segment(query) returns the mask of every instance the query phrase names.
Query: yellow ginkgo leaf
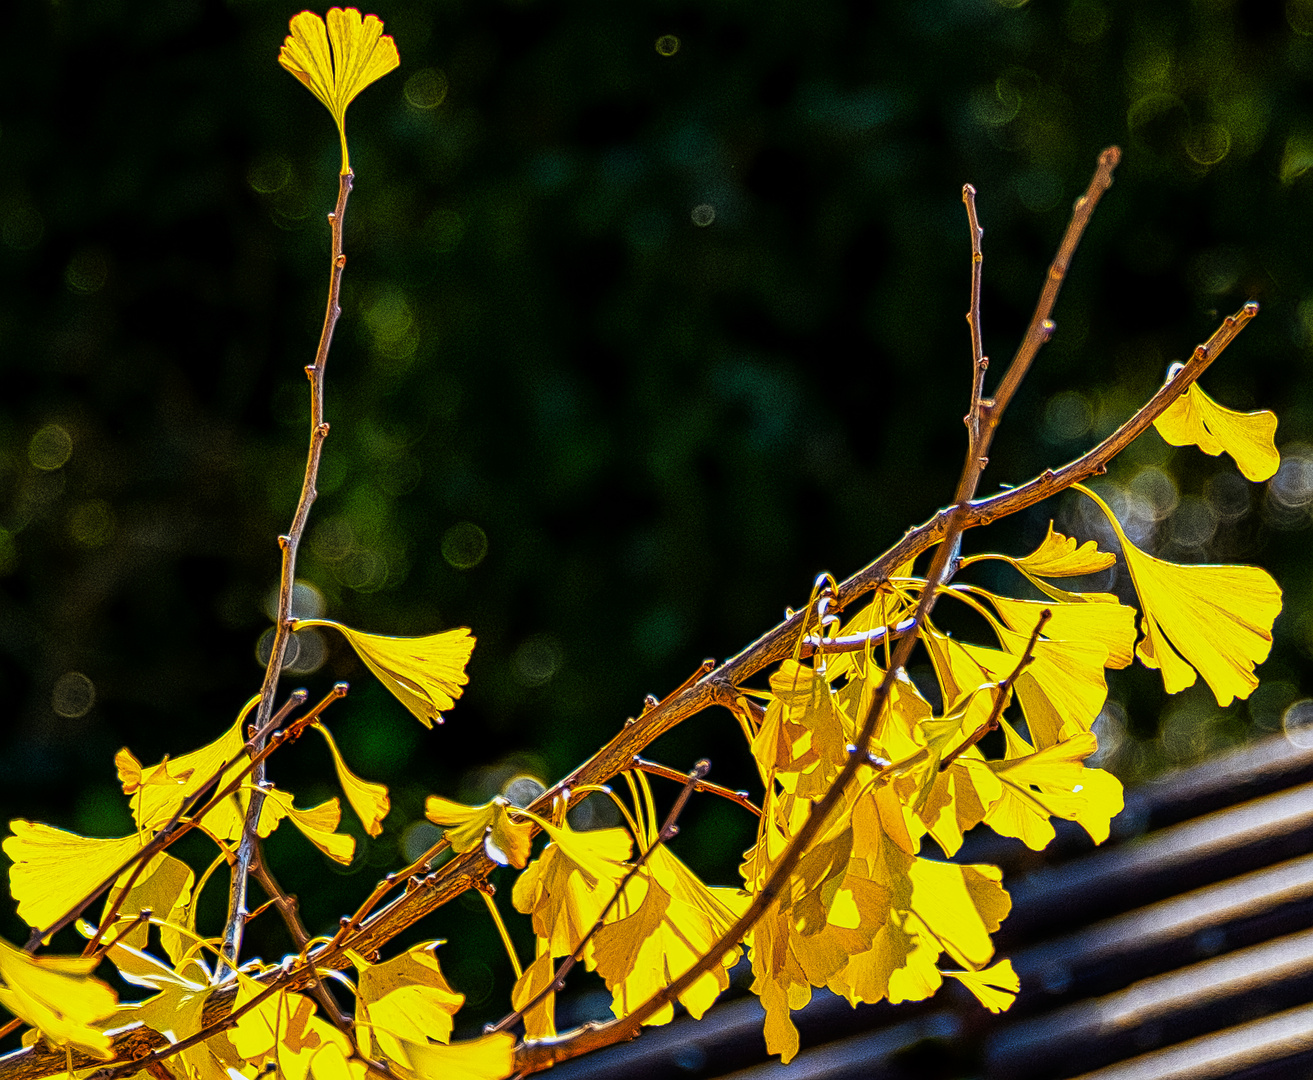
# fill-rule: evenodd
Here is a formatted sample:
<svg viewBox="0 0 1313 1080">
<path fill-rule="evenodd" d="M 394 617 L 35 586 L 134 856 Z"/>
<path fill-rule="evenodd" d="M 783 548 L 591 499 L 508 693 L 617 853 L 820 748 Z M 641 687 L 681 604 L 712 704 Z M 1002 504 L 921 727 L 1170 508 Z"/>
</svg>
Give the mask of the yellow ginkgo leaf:
<svg viewBox="0 0 1313 1080">
<path fill-rule="evenodd" d="M 144 910 L 149 910 L 156 915 L 173 919 L 190 901 L 194 878 L 192 869 L 180 860 L 166 853 L 162 853 L 153 859 L 122 899 L 118 899 L 119 886 L 111 887 L 105 898 L 102 920 L 116 900 L 119 917 L 131 919 Z M 118 932 L 111 933 L 110 938 L 135 949 L 146 949 L 151 926 L 143 922 L 125 935 L 119 936 Z"/>
<path fill-rule="evenodd" d="M 1045 538 L 1034 552 L 1020 559 L 1002 555 L 990 554 L 973 555 L 962 560 L 963 567 L 984 559 L 998 559 L 1009 562 L 1025 574 L 1041 577 L 1069 577 L 1098 573 L 1115 564 L 1116 558 L 1113 553 L 1099 551 L 1095 541 L 1087 541 L 1081 545 L 1076 539 L 1055 532 L 1051 520 Z"/>
<path fill-rule="evenodd" d="M 965 966 L 978 967 L 989 961 L 995 951 L 990 934 L 998 929 L 1011 907 L 1010 897 L 1000 884 L 1002 871 L 990 865 L 961 865 L 918 857 L 909 870 L 912 886 L 911 910 L 931 931 L 938 945 Z"/>
<path fill-rule="evenodd" d="M 633 846 L 628 832 L 620 827 L 577 832 L 566 825 L 556 826 L 544 821 L 541 825 L 552 841 L 518 878 L 512 892 L 513 905 L 522 913 L 531 914 L 535 934 L 549 941 L 553 956 L 569 956 L 602 915 L 629 869 L 625 863 Z M 636 876 L 627 886 L 626 897 L 633 905 L 641 904 L 645 882 Z M 590 941 L 583 958 L 591 963 L 595 946 Z"/>
<path fill-rule="evenodd" d="M 99 1028 L 99 1023 L 115 1013 L 117 1005 L 114 991 L 91 975 L 99 962 L 98 958 L 82 958 L 45 956 L 33 957 L 0 941 L 0 1003 L 13 1014 L 34 1027 L 54 1046 L 74 1047 L 102 1061 L 113 1057 L 110 1038 Z"/>
<path fill-rule="evenodd" d="M 299 620 L 292 625 L 294 630 L 309 626 L 331 627 L 341 632 L 373 673 L 426 727 L 443 722 L 441 711 L 452 706 L 468 682 L 465 668 L 475 644 L 475 639 L 468 628 L 458 628 L 436 634 L 415 638 L 366 634 L 328 620 Z"/>
<path fill-rule="evenodd" d="M 513 1073 L 515 1037 L 505 1032 L 496 1032 L 477 1039 L 448 1044 L 426 1042 L 405 1044 L 406 1060 L 410 1072 L 420 1080 L 502 1080 Z"/>
<path fill-rule="evenodd" d="M 329 109 L 339 129 L 342 151 L 342 173 L 350 172 L 345 129 L 345 114 L 348 105 L 363 88 L 399 66 L 399 55 L 392 37 L 382 34 L 383 22 L 373 15 L 362 16 L 357 9 L 331 8 L 327 15 L 327 23 L 316 13 L 304 10 L 290 20 L 290 35 L 286 38 L 279 55 L 279 63 L 302 82 Z"/>
<path fill-rule="evenodd" d="M 526 968 L 512 989 L 512 1006 L 518 1010 L 524 1009 L 540 994 L 551 985 L 555 975 L 555 966 L 548 942 L 537 938 L 537 956 L 534 962 Z M 524 1013 L 525 1035 L 526 1039 L 554 1038 L 557 1033 L 554 1016 L 555 992 L 548 992 L 539 1003 Z"/>
<path fill-rule="evenodd" d="M 640 902 L 632 905 L 623 897 L 617 907 L 616 918 L 599 929 L 594 938 L 596 969 L 612 991 L 614 1015 L 623 1017 L 693 965 L 733 923 L 737 915 L 667 848 L 657 845 L 642 869 L 649 885 Z M 726 954 L 721 964 L 702 976 L 678 998 L 694 1018 L 700 1019 L 729 984 L 729 969 L 739 959 L 738 948 Z M 668 1005 L 644 1022 L 652 1026 L 667 1023 L 673 1018 L 673 1007 Z"/>
<path fill-rule="evenodd" d="M 316 806 L 302 810 L 293 806 L 293 794 L 270 786 L 265 792 L 265 797 L 257 827 L 258 836 L 265 837 L 269 836 L 284 818 L 290 818 L 294 825 L 317 847 L 336 862 L 346 865 L 351 863 L 355 849 L 355 840 L 351 835 L 336 832 L 341 819 L 340 803 L 336 797 Z"/>
<path fill-rule="evenodd" d="M 112 944 L 107 955 L 126 982 L 158 991 L 153 997 L 138 1003 L 121 1004 L 111 1020 L 104 1026 L 106 1030 L 140 1023 L 164 1035 L 172 1042 L 177 1042 L 193 1034 L 203 1026 L 203 1011 L 206 1000 L 215 988 L 211 984 L 190 980 L 149 954 L 118 944 Z"/>
<path fill-rule="evenodd" d="M 137 834 L 111 839 L 90 838 L 43 824 L 15 818 L 10 824 L 13 835 L 4 840 L 3 849 L 13 862 L 9 873 L 11 893 L 18 902 L 18 916 L 35 928 L 45 928 L 56 922 L 145 846 L 146 840 Z"/>
<path fill-rule="evenodd" d="M 1195 382 L 1155 420 L 1154 424 L 1163 440 L 1174 446 L 1195 445 L 1208 455 L 1217 456 L 1224 451 L 1231 454 L 1243 475 L 1251 481 L 1262 481 L 1274 476 L 1281 462 L 1274 440 L 1278 419 L 1271 411 L 1265 410 L 1243 413 L 1228 409 L 1213 401 Z"/>
<path fill-rule="evenodd" d="M 1020 981 L 1009 958 L 980 971 L 943 971 L 942 974 L 957 979 L 990 1011 L 996 1013 L 1006 1010 L 1012 1005 L 1020 989 Z"/>
<path fill-rule="evenodd" d="M 430 1037 L 444 1043 L 450 1040 L 454 1015 L 464 1003 L 466 996 L 453 990 L 441 972 L 435 950 L 444 942 L 432 941 L 418 945 L 383 963 L 371 964 L 352 953 L 352 959 L 360 973 L 358 987 L 359 998 L 371 1035 L 383 1054 L 394 1060 L 405 1060 L 405 1043 L 421 1043 Z"/>
<path fill-rule="evenodd" d="M 1258 567 L 1230 565 L 1183 565 L 1162 561 L 1141 551 L 1128 540 L 1106 502 L 1080 484 L 1074 485 L 1103 510 L 1119 538 L 1141 606 L 1144 636 L 1136 651 L 1145 666 L 1162 670 L 1166 692 L 1175 693 L 1193 684 L 1198 670 L 1223 708 L 1236 698 L 1247 698 L 1259 683 L 1252 669 L 1268 657 L 1272 643 L 1272 626 L 1281 609 L 1281 590 L 1271 576 Z"/>
<path fill-rule="evenodd" d="M 516 809 L 506 798 L 499 796 L 482 806 L 472 807 L 436 796 L 429 796 L 426 802 L 426 817 L 447 829 L 446 835 L 455 850 L 462 853 L 481 848 L 494 862 L 523 869 L 527 864 L 532 842 L 532 823 L 526 818 L 517 820 L 512 816 Z"/>
<path fill-rule="evenodd" d="M 963 760 L 963 765 L 972 772 L 991 771 L 1003 789 L 986 814 L 983 821 L 1000 834 L 1017 838 L 1034 850 L 1043 850 L 1055 835 L 1049 816 L 1077 821 L 1097 844 L 1109 836 L 1110 820 L 1123 809 L 1122 783 L 1105 770 L 1085 768 L 1082 761 L 1097 749 L 1097 737 L 1091 732 L 1082 732 L 1062 742 L 1036 752 L 1003 722 L 1009 746 L 1008 758 L 998 761 Z"/>
<path fill-rule="evenodd" d="M 216 740 L 199 749 L 176 758 L 166 758 L 152 766 L 144 767 L 126 747 L 114 756 L 118 774 L 139 829 L 146 831 L 158 830 L 168 822 L 190 797 L 202 789 L 229 761 L 236 761 L 209 794 L 214 794 L 230 783 L 243 768 L 242 760 L 236 760 L 244 744 L 243 723 L 259 700 L 258 696 L 247 703 L 233 725 Z M 229 797 L 204 816 L 203 824 L 206 830 L 225 839 L 235 839 L 240 833 L 244 816 L 234 797 Z"/>
<path fill-rule="evenodd" d="M 390 799 L 385 785 L 365 781 L 354 774 L 347 766 L 330 732 L 322 724 L 315 722 L 312 726 L 323 736 L 329 747 L 340 784 L 349 803 L 360 819 L 368 835 L 376 837 L 382 833 L 382 822 L 390 810 Z"/>
</svg>

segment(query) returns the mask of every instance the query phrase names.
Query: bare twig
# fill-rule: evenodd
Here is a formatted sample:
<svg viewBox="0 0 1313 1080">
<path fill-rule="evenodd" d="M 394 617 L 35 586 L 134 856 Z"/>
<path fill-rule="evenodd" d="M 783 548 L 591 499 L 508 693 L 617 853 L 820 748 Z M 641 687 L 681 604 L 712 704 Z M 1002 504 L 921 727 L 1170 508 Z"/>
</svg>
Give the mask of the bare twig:
<svg viewBox="0 0 1313 1080">
<path fill-rule="evenodd" d="M 349 170 L 340 174 L 338 199 L 334 210 L 329 216 L 332 249 L 328 298 L 320 339 L 313 364 L 305 369 L 311 385 L 310 441 L 303 486 L 290 530 L 278 540 L 283 554 L 274 639 L 264 678 L 256 726 L 260 731 L 269 720 L 291 632 L 293 591 L 297 554 L 312 505 L 317 496 L 317 477 L 322 447 L 330 428 L 324 417 L 324 373 L 335 327 L 341 312 L 339 301 L 341 278 L 347 257 L 343 254 L 343 220 L 354 177 Z M 253 774 L 254 790 L 248 806 L 243 832 L 231 878 L 228 911 L 224 934 L 223 955 L 228 964 L 235 966 L 240 951 L 246 914 L 247 876 L 260 842 L 256 830 L 264 799 L 261 788 L 266 778 L 263 764 Z"/>
<path fill-rule="evenodd" d="M 738 805 L 760 818 L 762 810 L 752 802 L 746 791 L 734 791 L 704 779 L 695 779 L 693 783 L 693 790 L 717 795 Z M 636 755 L 633 761 L 634 768 L 650 774 L 677 781 L 688 783 L 689 776 L 674 769 L 643 758 Z"/>
<path fill-rule="evenodd" d="M 289 894 L 280 886 L 260 850 L 250 866 L 250 871 L 275 905 L 296 945 L 298 953 L 301 957 L 305 956 L 310 936 L 300 918 L 298 901 L 295 896 Z M 351 1039 L 352 1033 L 349 1018 L 343 1013 L 324 980 L 320 979 L 314 982 L 311 991 L 324 1009 L 331 1022 Z"/>
<path fill-rule="evenodd" d="M 1024 338 L 993 398 L 993 403 L 985 407 L 985 418 L 991 428 L 996 427 L 1002 414 L 1028 370 L 1039 349 L 1055 332 L 1051 316 L 1053 307 L 1070 265 L 1071 260 L 1102 194 L 1111 186 L 1113 172 L 1120 160 L 1121 152 L 1117 146 L 1106 148 L 1100 155 L 1096 171 L 1085 193 L 1075 203 L 1072 216 L 1048 275 Z"/>
</svg>

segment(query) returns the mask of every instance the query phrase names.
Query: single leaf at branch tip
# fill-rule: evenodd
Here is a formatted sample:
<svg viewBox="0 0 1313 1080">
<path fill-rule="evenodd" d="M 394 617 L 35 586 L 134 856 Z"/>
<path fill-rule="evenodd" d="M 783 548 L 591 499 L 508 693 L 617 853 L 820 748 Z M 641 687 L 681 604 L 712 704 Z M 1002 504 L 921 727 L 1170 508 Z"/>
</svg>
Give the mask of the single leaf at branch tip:
<svg viewBox="0 0 1313 1080">
<path fill-rule="evenodd" d="M 373 14 L 362 17 L 355 8 L 331 8 L 327 14 L 327 22 L 314 12 L 302 11 L 290 20 L 290 34 L 285 40 L 278 58 L 279 63 L 299 80 L 330 110 L 339 130 L 342 152 L 342 173 L 351 172 L 344 129 L 347 106 L 362 89 L 399 66 L 399 54 L 391 36 L 382 34 L 383 22 Z"/>
<path fill-rule="evenodd" d="M 512 818 L 515 808 L 506 798 L 499 796 L 485 804 L 473 807 L 451 801 L 432 794 L 426 801 L 426 817 L 447 830 L 447 838 L 457 852 L 464 853 L 479 848 L 496 863 L 522 869 L 526 866 L 531 849 L 533 826 L 528 819 L 517 821 Z"/>
<path fill-rule="evenodd" d="M 100 1060 L 113 1058 L 111 1040 L 97 1025 L 116 1011 L 117 999 L 112 989 L 91 975 L 99 962 L 98 958 L 42 956 L 34 957 L 0 940 L 0 1005 L 39 1031 L 46 1041 L 55 1046 L 72 1047 Z"/>
<path fill-rule="evenodd" d="M 1280 456 L 1273 442 L 1278 421 L 1274 413 L 1264 410 L 1243 413 L 1221 406 L 1207 395 L 1197 383 L 1193 384 L 1153 422 L 1164 441 L 1175 446 L 1195 445 L 1206 454 L 1217 457 L 1224 451 L 1230 453 L 1244 477 L 1255 482 L 1267 480 L 1275 474 L 1280 464 Z"/>
<path fill-rule="evenodd" d="M 1185 565 L 1162 561 L 1142 551 L 1130 542 L 1109 506 L 1090 489 L 1077 483 L 1074 487 L 1093 500 L 1104 513 L 1119 538 L 1141 606 L 1141 627 L 1144 634 L 1135 651 L 1146 667 L 1161 669 L 1166 691 L 1173 694 L 1195 683 L 1197 670 L 1213 692 L 1220 707 L 1228 706 L 1236 698 L 1247 698 L 1258 684 L 1253 668 L 1268 657 L 1272 644 L 1272 627 L 1282 607 L 1282 591 L 1270 574 L 1258 567 L 1234 565 Z"/>
<path fill-rule="evenodd" d="M 329 730 L 318 721 L 311 725 L 323 736 L 329 747 L 340 784 L 346 797 L 370 837 L 380 836 L 383 830 L 382 822 L 390 810 L 390 801 L 387 786 L 366 781 L 356 776 L 347 766 Z"/>
<path fill-rule="evenodd" d="M 441 711 L 451 707 L 469 681 L 465 669 L 476 641 L 468 628 L 461 627 L 422 637 L 396 637 L 363 633 L 330 620 L 295 620 L 292 630 L 310 626 L 330 627 L 341 632 L 370 670 L 427 727 L 443 722 Z"/>
<path fill-rule="evenodd" d="M 1020 989 L 1020 980 L 1013 967 L 1010 959 L 1005 959 L 981 971 L 960 971 L 944 970 L 941 974 L 957 979 L 991 1012 L 998 1013 L 1011 1007 Z"/>
</svg>

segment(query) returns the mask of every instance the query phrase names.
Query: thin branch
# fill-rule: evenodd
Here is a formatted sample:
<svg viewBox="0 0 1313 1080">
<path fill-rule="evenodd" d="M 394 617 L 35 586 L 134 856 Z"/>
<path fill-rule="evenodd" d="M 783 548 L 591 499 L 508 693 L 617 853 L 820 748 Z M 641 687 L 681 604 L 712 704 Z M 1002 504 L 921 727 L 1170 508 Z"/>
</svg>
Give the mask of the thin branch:
<svg viewBox="0 0 1313 1080">
<path fill-rule="evenodd" d="M 1052 611 L 1046 608 L 1042 612 L 1023 652 L 1011 675 L 1000 681 L 997 685 L 990 715 L 963 743 L 941 759 L 938 768 L 940 772 L 946 771 L 954 761 L 988 734 L 998 728 L 1000 719 L 1007 702 L 1008 693 L 1015 685 L 1016 680 L 1025 668 L 1032 662 L 1036 645 L 1044 627 L 1052 615 Z"/>
<path fill-rule="evenodd" d="M 968 183 L 963 189 L 963 199 L 967 212 L 972 244 L 972 265 L 970 305 L 967 317 L 971 335 L 972 365 L 972 382 L 969 408 L 964 420 L 968 427 L 969 438 L 972 445 L 979 441 L 979 426 L 985 374 L 988 367 L 988 359 L 984 356 L 981 323 L 981 296 L 983 261 L 982 240 L 984 231 L 979 225 L 975 203 L 976 189 Z"/>
<path fill-rule="evenodd" d="M 746 791 L 735 791 L 703 779 L 698 779 L 693 782 L 694 790 L 717 795 L 740 806 L 760 818 L 762 810 L 753 803 Z M 633 763 L 634 768 L 650 774 L 681 782 L 687 782 L 689 777 L 675 769 L 650 761 L 639 756 L 635 756 Z"/>
<path fill-rule="evenodd" d="M 298 549 L 312 505 L 317 496 L 317 477 L 323 444 L 330 429 L 324 418 L 324 373 L 335 327 L 341 312 L 339 300 L 342 273 L 346 260 L 343 250 L 343 220 L 354 177 L 349 170 L 340 174 L 338 197 L 334 211 L 328 215 L 331 232 L 331 268 L 326 311 L 314 363 L 305 369 L 311 386 L 310 441 L 302 490 L 289 533 L 279 538 L 282 562 L 274 640 L 264 677 L 256 726 L 261 731 L 270 717 L 291 632 L 293 590 Z M 256 830 L 263 806 L 265 773 L 262 763 L 253 774 L 254 789 L 249 803 L 231 880 L 222 954 L 228 964 L 235 967 L 239 957 L 246 915 L 247 877 L 260 840 Z"/>
<path fill-rule="evenodd" d="M 1042 345 L 1050 338 L 1054 330 L 1051 313 L 1077 247 L 1101 197 L 1111 185 L 1113 172 L 1120 160 L 1121 150 L 1113 145 L 1101 153 L 1096 171 L 1085 193 L 1076 201 L 1070 222 L 1051 266 L 1034 313 L 1021 344 L 985 413 L 989 427 L 995 427 Z"/>
<path fill-rule="evenodd" d="M 651 844 L 631 866 L 619 884 L 602 912 L 568 957 L 562 963 L 546 986 L 531 1000 L 494 1024 L 485 1028 L 486 1034 L 507 1030 L 540 1004 L 547 996 L 563 989 L 565 978 L 582 957 L 588 944 L 605 923 L 608 916 L 618 903 L 627 886 L 646 864 L 658 846 L 669 842 L 678 832 L 677 821 L 697 785 L 706 775 L 710 768 L 710 761 L 703 759 L 697 762 L 692 770 L 684 777 L 685 783 L 683 788 Z"/>
<path fill-rule="evenodd" d="M 257 850 L 256 857 L 251 863 L 250 870 L 275 905 L 296 945 L 299 956 L 305 957 L 310 936 L 300 918 L 297 898 L 283 890 L 268 867 L 262 848 Z M 317 979 L 310 989 L 323 1008 L 330 1021 L 349 1038 L 353 1038 L 349 1017 L 343 1012 L 323 979 Z"/>
</svg>

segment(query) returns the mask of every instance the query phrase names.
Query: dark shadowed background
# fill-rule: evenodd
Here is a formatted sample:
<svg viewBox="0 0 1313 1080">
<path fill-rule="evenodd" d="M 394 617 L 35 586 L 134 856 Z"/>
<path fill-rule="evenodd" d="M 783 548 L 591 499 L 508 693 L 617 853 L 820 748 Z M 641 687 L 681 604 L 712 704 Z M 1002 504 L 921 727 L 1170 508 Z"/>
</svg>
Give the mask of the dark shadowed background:
<svg viewBox="0 0 1313 1080">
<path fill-rule="evenodd" d="M 356 100 L 347 117 L 356 184 L 347 216 L 343 315 L 328 368 L 329 442 L 300 570 L 306 604 L 361 629 L 406 635 L 468 624 L 478 637 L 468 691 L 443 728 L 426 733 L 332 637 L 303 641 L 294 681 L 320 694 L 341 677 L 354 688 L 327 716 L 353 766 L 393 788 L 390 827 L 344 872 L 290 834 L 273 844 L 316 932 L 437 832 L 420 822 L 426 793 L 481 802 L 519 773 L 555 780 L 704 658 L 731 656 L 805 600 L 818 571 L 847 576 L 949 500 L 964 448 L 970 248 L 960 186 L 975 184 L 985 236 L 984 334 L 997 372 L 1013 353 L 1068 215 L 1106 144 L 1126 151 L 1054 313 L 1058 329 L 1003 425 L 982 491 L 1069 460 L 1122 421 L 1226 314 L 1255 298 L 1263 312 L 1203 381 L 1224 405 L 1278 410 L 1285 464 L 1270 484 L 1248 485 L 1228 463 L 1145 436 L 1101 483 L 1144 548 L 1181 561 L 1254 560 L 1275 573 L 1287 596 L 1262 688 L 1223 711 L 1203 685 L 1167 700 L 1156 672 L 1114 673 L 1102 762 L 1129 781 L 1285 724 L 1299 730 L 1313 708 L 1307 560 L 1313 500 L 1313 94 L 1313 1 L 1199 0 L 676 2 L 399 0 L 379 8 L 403 65 Z M 23 0 L 0 42 L 0 810 L 102 836 L 131 829 L 111 758 L 125 744 L 148 763 L 216 738 L 260 685 L 256 654 L 305 458 L 309 364 L 322 318 L 339 147 L 329 113 L 274 61 L 296 6 L 256 0 Z M 415 933 L 451 938 L 443 963 L 477 1019 L 501 1011 L 507 970 L 479 899 L 437 914 Z M 753 823 L 727 803 L 690 810 L 678 852 L 713 881 L 730 885 Z M 757 784 L 729 713 L 706 712 L 652 751 L 681 770 L 705 754 L 723 784 Z M 1102 536 L 1071 495 L 965 541 L 1021 554 L 1048 524 Z M 333 794 L 323 746 L 307 744 L 275 758 L 271 773 L 305 804 Z M 218 877 L 202 920 L 222 917 Z M 287 948 L 271 924 L 265 957 Z"/>
</svg>

